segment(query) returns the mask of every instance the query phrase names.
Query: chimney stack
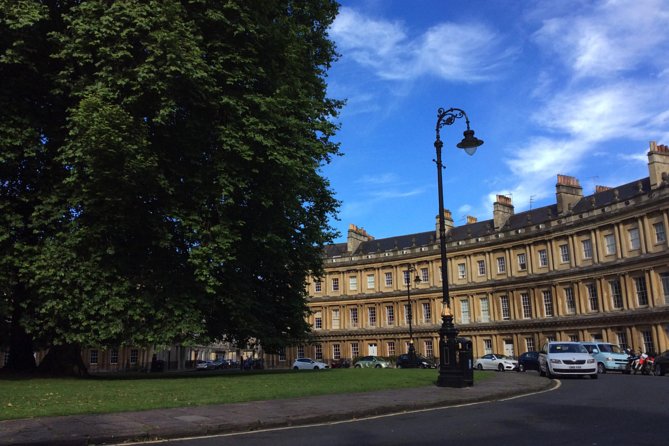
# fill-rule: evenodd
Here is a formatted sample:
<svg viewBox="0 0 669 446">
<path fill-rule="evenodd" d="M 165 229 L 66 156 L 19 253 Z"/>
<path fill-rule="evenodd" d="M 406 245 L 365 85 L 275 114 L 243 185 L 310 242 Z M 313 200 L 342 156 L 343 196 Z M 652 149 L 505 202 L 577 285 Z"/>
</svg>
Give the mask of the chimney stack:
<svg viewBox="0 0 669 446">
<path fill-rule="evenodd" d="M 477 222 L 477 218 L 473 216 L 467 216 L 467 224 L 472 224 Z"/>
<path fill-rule="evenodd" d="M 364 228 L 358 227 L 354 224 L 350 224 L 349 226 L 347 238 L 347 251 L 351 253 L 355 252 L 361 243 L 364 242 L 369 241 L 374 239 L 374 237 L 368 234 Z"/>
<path fill-rule="evenodd" d="M 505 225 L 508 220 L 514 213 L 514 208 L 511 197 L 503 195 L 497 195 L 493 210 L 493 215 L 494 229 L 499 230 Z"/>
<path fill-rule="evenodd" d="M 444 209 L 444 213 L 445 233 L 448 234 L 448 233 L 454 226 L 454 221 L 451 214 L 450 210 Z M 436 218 L 436 222 L 435 226 L 436 230 L 436 235 L 435 239 L 438 240 L 439 238 L 439 217 L 437 214 Z"/>
<path fill-rule="evenodd" d="M 572 207 L 583 197 L 582 188 L 578 180 L 574 177 L 558 174 L 557 177 L 556 192 L 557 210 L 559 215 L 563 215 L 571 211 Z"/>
<path fill-rule="evenodd" d="M 650 141 L 650 149 L 648 153 L 648 165 L 651 190 L 659 187 L 663 184 L 669 183 L 669 148 L 665 145 L 658 144 L 654 141 Z"/>
</svg>

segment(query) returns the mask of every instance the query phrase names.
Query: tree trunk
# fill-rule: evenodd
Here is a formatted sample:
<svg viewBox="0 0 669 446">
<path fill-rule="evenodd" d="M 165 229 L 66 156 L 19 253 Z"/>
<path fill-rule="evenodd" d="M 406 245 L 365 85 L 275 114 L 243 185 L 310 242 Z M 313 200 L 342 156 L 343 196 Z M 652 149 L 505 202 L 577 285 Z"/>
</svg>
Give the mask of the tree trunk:
<svg viewBox="0 0 669 446">
<path fill-rule="evenodd" d="M 65 344 L 51 347 L 39 366 L 38 371 L 43 374 L 54 376 L 67 376 L 84 377 L 89 375 L 81 356 L 81 349 L 79 345 L 71 344 Z"/>
<path fill-rule="evenodd" d="M 14 290 L 12 315 L 10 323 L 9 340 L 9 356 L 8 361 L 4 368 L 7 371 L 15 373 L 30 373 L 36 371 L 36 364 L 34 356 L 33 340 L 31 335 L 26 332 L 20 322 L 22 314 L 22 309 L 19 303 L 25 300 L 25 289 L 21 286 L 17 286 Z"/>
</svg>

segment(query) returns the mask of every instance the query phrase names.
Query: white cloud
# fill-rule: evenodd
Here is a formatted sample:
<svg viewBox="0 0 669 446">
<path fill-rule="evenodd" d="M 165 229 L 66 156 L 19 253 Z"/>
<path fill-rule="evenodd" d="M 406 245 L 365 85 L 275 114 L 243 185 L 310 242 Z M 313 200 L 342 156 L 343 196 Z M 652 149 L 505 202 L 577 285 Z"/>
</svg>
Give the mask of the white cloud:
<svg viewBox="0 0 669 446">
<path fill-rule="evenodd" d="M 402 23 L 371 19 L 362 15 L 353 9 L 344 7 L 331 28 L 330 33 L 344 57 L 349 57 L 359 64 L 373 70 L 378 77 L 388 80 L 414 80 L 419 77 L 429 75 L 452 81 L 473 82 L 490 79 L 498 72 L 501 65 L 510 62 L 516 52 L 512 49 L 502 49 L 497 34 L 484 25 L 473 23 L 461 24 L 443 23 L 427 30 L 423 35 L 413 38 L 407 36 Z"/>
<path fill-rule="evenodd" d="M 370 185 L 379 185 L 396 183 L 398 180 L 398 175 L 394 173 L 383 173 L 378 175 L 366 175 L 355 181 L 358 183 L 362 183 Z"/>
</svg>

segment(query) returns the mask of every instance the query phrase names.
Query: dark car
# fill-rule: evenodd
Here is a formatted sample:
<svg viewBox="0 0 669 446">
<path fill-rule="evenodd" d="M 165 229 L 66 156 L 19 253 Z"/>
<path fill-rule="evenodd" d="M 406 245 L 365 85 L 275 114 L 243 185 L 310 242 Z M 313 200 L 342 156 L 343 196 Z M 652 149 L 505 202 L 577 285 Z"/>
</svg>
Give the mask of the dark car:
<svg viewBox="0 0 669 446">
<path fill-rule="evenodd" d="M 350 368 L 351 364 L 350 360 L 344 358 L 340 358 L 340 359 L 333 360 L 331 363 L 331 368 Z"/>
<path fill-rule="evenodd" d="M 533 352 L 526 352 L 520 355 L 518 359 L 518 365 L 517 372 L 523 372 L 527 370 L 535 370 L 539 371 L 539 352 L 531 351 Z"/>
<path fill-rule="evenodd" d="M 417 355 L 416 360 L 417 362 L 416 366 L 420 368 L 435 368 L 437 367 L 436 363 L 432 360 L 421 355 Z M 396 363 L 396 368 L 409 368 L 412 366 L 411 363 L 410 358 L 408 354 L 403 354 L 398 356 Z"/>
<path fill-rule="evenodd" d="M 653 371 L 655 376 L 664 376 L 669 370 L 669 350 L 668 350 L 659 355 L 655 356 L 654 361 L 654 367 Z"/>
</svg>

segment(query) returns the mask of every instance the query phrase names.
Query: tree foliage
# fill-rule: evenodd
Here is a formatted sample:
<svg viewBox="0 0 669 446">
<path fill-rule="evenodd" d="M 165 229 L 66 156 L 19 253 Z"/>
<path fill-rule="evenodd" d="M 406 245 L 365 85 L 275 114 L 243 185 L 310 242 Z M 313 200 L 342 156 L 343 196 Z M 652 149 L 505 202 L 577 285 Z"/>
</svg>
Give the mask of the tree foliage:
<svg viewBox="0 0 669 446">
<path fill-rule="evenodd" d="M 0 211 L 0 287 L 4 329 L 18 325 L 41 345 L 152 345 L 226 338 L 239 341 L 255 339 L 270 349 L 303 339 L 307 336 L 305 289 L 307 274 L 321 272 L 321 249 L 335 235 L 328 224 L 338 205 L 320 168 L 339 152 L 332 138 L 340 102 L 326 97 L 326 73 L 337 53 L 326 32 L 338 10 L 334 0 L 248 2 L 243 0 L 30 1 L 0 2 L 0 146 Z"/>
</svg>

